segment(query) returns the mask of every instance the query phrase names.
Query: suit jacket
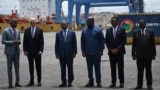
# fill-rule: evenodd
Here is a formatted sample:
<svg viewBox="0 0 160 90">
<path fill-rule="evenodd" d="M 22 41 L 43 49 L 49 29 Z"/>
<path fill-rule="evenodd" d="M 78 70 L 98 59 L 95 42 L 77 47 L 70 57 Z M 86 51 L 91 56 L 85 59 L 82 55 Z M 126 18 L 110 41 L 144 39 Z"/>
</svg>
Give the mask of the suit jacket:
<svg viewBox="0 0 160 90">
<path fill-rule="evenodd" d="M 66 42 L 65 42 L 63 34 L 63 30 L 60 30 L 60 31 L 56 33 L 55 48 L 55 53 L 58 57 L 62 58 L 66 55 L 68 57 L 73 57 L 73 54 L 77 54 L 77 44 L 76 35 L 74 31 L 72 30 L 68 30 L 67 35 Z"/>
<path fill-rule="evenodd" d="M 7 54 L 11 55 L 16 54 L 14 53 L 20 54 L 20 50 L 19 45 L 15 45 L 13 44 L 14 40 L 20 40 L 20 35 L 19 30 L 15 29 L 16 31 L 16 39 L 11 28 L 9 27 L 5 29 L 2 35 L 2 44 L 6 45 L 5 46 L 4 53 Z"/>
<path fill-rule="evenodd" d="M 111 55 L 112 55 L 112 52 L 109 50 L 112 49 L 119 48 L 118 54 L 122 54 L 121 55 L 126 53 L 125 48 L 126 40 L 126 36 L 125 29 L 121 28 L 118 26 L 116 34 L 116 35 L 115 39 L 113 33 L 113 28 L 112 27 L 106 30 L 105 42 L 108 49 L 108 54 Z"/>
<path fill-rule="evenodd" d="M 38 27 L 36 27 L 34 36 L 32 39 L 31 32 L 31 27 L 30 27 L 26 29 L 24 33 L 23 44 L 23 49 L 24 51 L 28 51 L 28 53 L 32 53 L 36 54 L 40 51 L 44 52 L 43 51 L 44 46 L 44 42 L 43 31 Z"/>
<path fill-rule="evenodd" d="M 86 54 L 87 55 L 99 55 L 100 52 L 103 52 L 104 46 L 104 40 L 105 42 L 104 37 L 102 30 L 103 29 L 98 28 L 100 27 L 94 26 L 93 29 L 89 29 L 87 28 L 82 31 L 81 38 L 81 48 L 82 52 Z"/>
<path fill-rule="evenodd" d="M 141 57 L 151 57 L 149 56 L 153 57 L 151 56 L 156 56 L 156 49 L 154 36 L 154 32 L 152 30 L 146 29 L 145 34 L 146 35 L 142 37 L 140 30 L 137 30 L 133 32 L 132 48 L 132 56 Z"/>
</svg>

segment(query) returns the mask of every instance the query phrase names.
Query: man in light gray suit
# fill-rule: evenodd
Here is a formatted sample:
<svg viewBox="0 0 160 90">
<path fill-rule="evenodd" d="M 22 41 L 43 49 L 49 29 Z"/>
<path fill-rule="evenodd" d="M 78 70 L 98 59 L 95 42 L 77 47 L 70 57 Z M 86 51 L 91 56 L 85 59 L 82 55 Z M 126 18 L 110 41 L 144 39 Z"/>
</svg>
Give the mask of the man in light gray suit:
<svg viewBox="0 0 160 90">
<path fill-rule="evenodd" d="M 5 46 L 4 52 L 6 56 L 7 60 L 7 65 L 8 75 L 9 87 L 7 88 L 13 88 L 12 83 L 12 62 L 14 63 L 15 71 L 16 80 L 15 85 L 17 87 L 21 87 L 21 85 L 19 83 L 19 62 L 20 50 L 19 46 L 21 43 L 20 38 L 20 34 L 18 30 L 16 29 L 17 25 L 17 21 L 15 19 L 11 19 L 10 22 L 10 26 L 5 29 L 2 35 L 2 44 L 6 45 Z"/>
</svg>

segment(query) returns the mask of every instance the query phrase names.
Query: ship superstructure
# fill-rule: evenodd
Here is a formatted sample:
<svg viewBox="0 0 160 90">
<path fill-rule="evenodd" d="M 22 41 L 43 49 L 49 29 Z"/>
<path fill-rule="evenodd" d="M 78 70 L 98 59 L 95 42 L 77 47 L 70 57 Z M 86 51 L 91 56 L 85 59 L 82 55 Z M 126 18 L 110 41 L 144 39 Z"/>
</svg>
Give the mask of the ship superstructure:
<svg viewBox="0 0 160 90">
<path fill-rule="evenodd" d="M 55 0 L 19 0 L 20 2 L 20 17 L 24 17 L 28 18 L 32 17 L 36 17 L 40 20 L 46 20 L 47 17 L 53 17 L 55 14 Z"/>
</svg>

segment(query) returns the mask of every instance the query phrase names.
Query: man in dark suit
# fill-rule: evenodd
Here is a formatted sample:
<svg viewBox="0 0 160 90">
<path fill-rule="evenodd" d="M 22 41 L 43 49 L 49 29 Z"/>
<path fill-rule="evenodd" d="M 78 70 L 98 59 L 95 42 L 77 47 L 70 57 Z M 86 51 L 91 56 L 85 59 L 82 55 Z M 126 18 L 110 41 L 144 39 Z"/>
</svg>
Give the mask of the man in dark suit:
<svg viewBox="0 0 160 90">
<path fill-rule="evenodd" d="M 68 30 L 68 25 L 66 21 L 62 21 L 61 24 L 62 31 L 61 29 L 60 31 L 56 33 L 55 48 L 55 53 L 57 60 L 58 58 L 60 62 L 61 72 L 61 76 L 62 84 L 59 85 L 59 87 L 63 87 L 67 86 L 66 71 L 66 65 L 68 68 L 68 87 L 72 87 L 72 83 L 74 79 L 73 66 L 73 58 L 76 56 L 77 52 L 77 44 L 76 35 L 74 31 L 69 29 Z"/>
<path fill-rule="evenodd" d="M 39 86 L 43 85 L 41 83 L 41 56 L 43 52 L 44 44 L 43 31 L 39 28 L 36 26 L 36 20 L 35 18 L 31 18 L 30 21 L 31 26 L 25 30 L 24 34 L 23 43 L 23 47 L 24 55 L 27 56 L 29 64 L 30 80 L 29 84 L 26 85 L 29 86 L 33 86 L 34 84 L 34 61 L 36 65 L 36 66 L 38 81 L 37 79 L 38 83 L 38 87 Z"/>
<path fill-rule="evenodd" d="M 124 54 L 127 52 L 125 52 L 126 36 L 125 29 L 119 27 L 118 24 L 118 18 L 116 17 L 112 17 L 111 20 L 112 27 L 106 30 L 106 35 L 105 39 L 106 45 L 108 49 L 108 53 L 110 62 L 111 74 L 111 85 L 109 87 L 111 88 L 116 87 L 116 76 L 117 78 L 116 74 L 117 70 L 116 71 L 117 67 L 118 64 L 118 75 L 120 82 L 119 88 L 123 88 L 124 86 Z"/>
<path fill-rule="evenodd" d="M 20 34 L 18 29 L 16 29 L 17 25 L 17 20 L 13 19 L 11 19 L 10 22 L 10 26 L 4 30 L 4 31 L 2 35 L 2 44 L 6 45 L 5 46 L 4 52 L 6 56 L 7 60 L 7 64 L 8 76 L 9 88 L 13 88 L 12 83 L 12 63 L 14 64 L 15 68 L 16 81 L 15 84 L 16 87 L 21 87 L 21 85 L 19 85 L 19 62 L 20 50 L 19 46 L 21 43 L 20 38 Z"/>
<path fill-rule="evenodd" d="M 95 72 L 97 87 L 102 87 L 101 82 L 101 56 L 103 55 L 104 43 L 105 42 L 104 37 L 104 36 L 102 31 L 103 30 L 98 27 L 94 25 L 94 19 L 93 17 L 89 17 L 87 20 L 87 25 L 88 27 L 82 31 L 81 38 L 81 44 L 82 56 L 85 57 L 86 57 L 86 61 L 87 65 L 88 73 L 89 82 L 84 86 L 86 87 L 90 87 L 94 86 L 93 69 L 93 65 L 95 68 Z"/>
<path fill-rule="evenodd" d="M 143 74 L 145 68 L 146 71 L 146 76 L 148 89 L 152 90 L 152 73 L 151 68 L 152 60 L 155 60 L 156 52 L 156 48 L 155 44 L 154 33 L 153 31 L 146 28 L 146 22 L 144 20 L 140 20 L 139 25 L 140 29 L 133 32 L 132 50 L 132 56 L 133 60 L 136 60 L 138 72 L 138 74 L 137 79 L 138 77 L 137 83 L 137 87 L 134 88 L 137 89 L 141 89 L 143 85 Z"/>
</svg>

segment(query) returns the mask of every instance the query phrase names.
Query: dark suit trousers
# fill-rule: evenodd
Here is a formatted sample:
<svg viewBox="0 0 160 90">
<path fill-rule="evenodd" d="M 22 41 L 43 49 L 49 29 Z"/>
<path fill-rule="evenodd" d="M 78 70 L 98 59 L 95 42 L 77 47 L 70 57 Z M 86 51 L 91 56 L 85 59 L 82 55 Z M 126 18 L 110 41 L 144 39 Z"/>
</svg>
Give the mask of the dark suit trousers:
<svg viewBox="0 0 160 90">
<path fill-rule="evenodd" d="M 86 58 L 88 72 L 89 82 L 92 83 L 94 82 L 93 73 L 93 65 L 95 68 L 95 70 L 96 82 L 99 83 L 101 82 L 101 57 L 98 55 L 87 55 Z"/>
<path fill-rule="evenodd" d="M 138 72 L 137 79 L 138 77 L 137 84 L 139 86 L 143 86 L 143 78 L 144 68 L 146 71 L 146 73 L 147 85 L 150 86 L 152 85 L 152 72 L 151 67 L 152 63 L 152 59 L 148 57 L 144 57 L 142 58 L 137 58 L 137 66 Z"/>
<path fill-rule="evenodd" d="M 34 83 L 34 62 L 35 60 L 35 64 L 37 73 L 37 81 L 40 82 L 41 82 L 41 55 L 35 54 L 29 54 L 28 57 L 29 66 L 30 78 L 30 83 Z"/>
<path fill-rule="evenodd" d="M 60 58 L 59 62 L 60 61 L 61 75 L 61 77 L 62 83 L 66 83 L 67 79 L 66 81 L 66 65 L 68 69 L 68 83 L 72 83 L 74 79 L 73 66 L 73 57 L 68 57 L 64 56 L 66 57 Z"/>
<path fill-rule="evenodd" d="M 116 74 L 117 70 L 116 71 L 117 67 L 118 64 L 118 77 L 120 81 L 120 83 L 124 83 L 124 55 L 119 55 L 115 54 L 113 55 L 109 55 L 110 62 L 111 74 L 112 81 L 110 82 L 115 83 L 116 83 L 116 79 L 117 81 L 116 76 L 117 78 Z"/>
<path fill-rule="evenodd" d="M 12 64 L 14 64 L 15 70 L 16 82 L 14 83 L 19 84 L 19 54 L 16 54 L 16 53 L 12 55 L 6 54 L 7 62 L 7 67 L 8 75 L 8 79 L 9 85 L 12 85 Z"/>
</svg>

